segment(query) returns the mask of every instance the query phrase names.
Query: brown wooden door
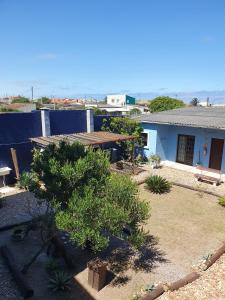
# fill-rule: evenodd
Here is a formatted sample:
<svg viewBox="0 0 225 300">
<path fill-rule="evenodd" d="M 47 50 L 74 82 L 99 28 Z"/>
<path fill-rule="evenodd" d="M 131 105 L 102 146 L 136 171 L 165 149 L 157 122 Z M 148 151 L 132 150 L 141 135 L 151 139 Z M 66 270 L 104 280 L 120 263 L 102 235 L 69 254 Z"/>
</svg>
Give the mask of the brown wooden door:
<svg viewBox="0 0 225 300">
<path fill-rule="evenodd" d="M 212 138 L 211 145 L 210 155 L 209 168 L 215 169 L 217 170 L 221 170 L 221 166 L 223 153 L 224 140 L 222 139 L 220 139 Z"/>
</svg>

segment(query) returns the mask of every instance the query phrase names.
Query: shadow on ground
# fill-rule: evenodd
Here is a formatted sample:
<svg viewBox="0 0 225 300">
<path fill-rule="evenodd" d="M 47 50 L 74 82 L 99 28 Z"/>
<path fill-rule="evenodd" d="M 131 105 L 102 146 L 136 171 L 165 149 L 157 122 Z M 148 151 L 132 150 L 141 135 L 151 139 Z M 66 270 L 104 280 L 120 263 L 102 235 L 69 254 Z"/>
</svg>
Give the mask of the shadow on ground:
<svg viewBox="0 0 225 300">
<path fill-rule="evenodd" d="M 98 257 L 108 262 L 110 272 L 109 272 L 107 280 L 107 284 L 111 283 L 114 286 L 122 286 L 127 284 L 131 278 L 125 273 L 129 270 L 139 271 L 142 272 L 149 273 L 161 263 L 168 263 L 168 261 L 165 257 L 165 253 L 161 251 L 158 247 L 158 242 L 156 238 L 152 235 L 148 235 L 144 244 L 138 251 L 129 246 L 129 244 L 125 241 L 112 236 L 109 247 L 104 251 L 97 255 L 94 254 L 87 250 L 76 249 L 73 253 L 74 260 L 76 267 L 76 273 L 83 271 L 86 267 L 88 261 L 97 257 Z"/>
</svg>

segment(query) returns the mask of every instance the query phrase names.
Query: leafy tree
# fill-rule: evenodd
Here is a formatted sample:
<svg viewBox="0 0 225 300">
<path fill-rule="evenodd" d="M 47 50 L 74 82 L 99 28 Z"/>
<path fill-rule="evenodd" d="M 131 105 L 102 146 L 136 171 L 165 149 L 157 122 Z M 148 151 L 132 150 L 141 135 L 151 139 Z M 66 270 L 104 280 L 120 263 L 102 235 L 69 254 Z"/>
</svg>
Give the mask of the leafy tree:
<svg viewBox="0 0 225 300">
<path fill-rule="evenodd" d="M 112 117 L 109 122 L 106 118 L 103 122 L 102 130 L 111 132 L 121 134 L 129 135 L 135 137 L 136 144 L 140 146 L 142 145 L 142 139 L 141 135 L 143 130 L 139 121 L 134 120 L 127 117 Z M 134 141 L 126 141 L 122 142 L 119 142 L 120 148 L 121 146 L 122 156 L 126 159 L 130 159 L 128 160 L 134 161 Z"/>
<path fill-rule="evenodd" d="M 131 115 L 140 115 L 141 114 L 141 110 L 137 108 L 134 108 L 130 110 L 129 113 Z"/>
<path fill-rule="evenodd" d="M 144 234 L 139 226 L 148 218 L 148 205 L 138 199 L 138 192 L 136 184 L 132 182 L 130 178 L 115 174 L 110 174 L 110 165 L 107 153 L 101 150 L 94 151 L 92 148 L 85 149 L 83 145 L 76 143 L 70 145 L 65 142 L 61 142 L 59 146 L 53 145 L 48 145 L 42 153 L 39 149 L 34 151 L 32 169 L 30 173 L 23 173 L 21 180 L 21 185 L 35 194 L 41 204 L 46 203 L 47 207 L 45 229 L 47 232 L 45 240 L 47 244 L 51 237 L 55 235 L 57 230 L 60 229 L 67 231 L 70 235 L 71 239 L 80 246 L 85 247 L 88 243 L 94 251 L 99 251 L 108 246 L 110 234 L 115 235 L 120 235 L 124 227 L 128 226 L 132 229 L 132 233 L 129 239 L 132 244 L 139 246 L 143 242 Z"/>
<path fill-rule="evenodd" d="M 4 112 L 2 113 L 7 112 L 18 112 L 20 111 L 15 109 L 4 107 L 0 107 L 0 112 Z"/>
<path fill-rule="evenodd" d="M 38 99 L 38 103 L 43 104 L 49 104 L 51 101 L 52 100 L 47 97 L 42 97 Z"/>
<path fill-rule="evenodd" d="M 190 103 L 191 106 L 198 106 L 199 102 L 198 98 L 193 98 Z"/>
<path fill-rule="evenodd" d="M 94 112 L 94 115 L 107 115 L 107 111 L 105 110 L 100 109 L 100 108 L 95 107 L 93 108 Z"/>
<path fill-rule="evenodd" d="M 30 103 L 30 100 L 28 98 L 21 96 L 17 96 L 19 97 L 15 97 L 12 102 L 13 103 Z"/>
<path fill-rule="evenodd" d="M 160 96 L 150 101 L 150 102 L 148 105 L 150 112 L 155 113 L 153 112 L 158 112 L 173 109 L 185 107 L 185 103 L 181 100 L 175 99 L 176 98 L 171 98 L 167 96 Z"/>
</svg>

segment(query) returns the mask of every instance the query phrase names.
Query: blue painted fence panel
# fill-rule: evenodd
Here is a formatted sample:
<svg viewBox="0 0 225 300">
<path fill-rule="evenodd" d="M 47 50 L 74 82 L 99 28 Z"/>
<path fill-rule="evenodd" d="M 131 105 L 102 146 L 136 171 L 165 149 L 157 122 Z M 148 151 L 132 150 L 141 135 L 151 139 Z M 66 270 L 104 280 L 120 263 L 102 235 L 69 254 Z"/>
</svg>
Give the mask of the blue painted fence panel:
<svg viewBox="0 0 225 300">
<path fill-rule="evenodd" d="M 51 135 L 66 134 L 76 133 L 81 132 L 85 132 L 87 131 L 86 118 L 86 110 L 69 110 L 71 111 L 65 110 L 62 110 L 58 111 L 50 111 L 50 119 Z"/>
</svg>

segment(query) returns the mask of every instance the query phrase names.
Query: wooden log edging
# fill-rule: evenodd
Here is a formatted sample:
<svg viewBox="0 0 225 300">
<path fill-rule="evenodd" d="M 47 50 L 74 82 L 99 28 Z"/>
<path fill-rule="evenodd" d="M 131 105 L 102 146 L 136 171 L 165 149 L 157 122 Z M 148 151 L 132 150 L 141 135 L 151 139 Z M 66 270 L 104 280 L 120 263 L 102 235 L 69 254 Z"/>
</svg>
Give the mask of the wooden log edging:
<svg viewBox="0 0 225 300">
<path fill-rule="evenodd" d="M 220 197 L 223 195 L 221 194 L 220 194 L 213 192 L 205 190 L 198 188 L 193 187 L 189 185 L 179 183 L 175 182 L 169 182 L 173 185 L 188 189 L 198 192 L 200 192 L 211 195 L 216 197 Z M 146 179 L 143 179 L 139 181 L 133 180 L 139 185 L 144 184 L 146 181 Z"/>
<path fill-rule="evenodd" d="M 206 264 L 206 268 L 203 270 L 206 270 L 214 264 L 225 252 L 225 244 L 223 244 L 210 258 L 208 262 Z"/>
<path fill-rule="evenodd" d="M 153 300 L 157 298 L 162 295 L 165 291 L 163 285 L 162 286 L 161 284 L 157 286 L 154 290 L 147 294 L 143 296 L 140 300 Z"/>
<path fill-rule="evenodd" d="M 195 271 L 190 273 L 184 277 L 172 283 L 162 285 L 162 283 L 158 286 L 151 292 L 143 296 L 140 300 L 155 300 L 165 292 L 170 291 L 172 292 L 179 289 L 184 286 L 193 282 L 202 276 L 205 273 L 200 274 Z M 206 263 L 206 267 L 204 270 L 204 272 L 210 267 L 224 254 L 225 254 L 225 242 L 211 257 L 208 263 Z"/>
<path fill-rule="evenodd" d="M 2 246 L 0 250 L 1 250 L 2 257 L 3 257 L 11 273 L 14 278 L 21 293 L 25 299 L 32 297 L 34 293 L 33 289 L 30 287 L 26 280 L 24 276 L 20 271 L 17 265 L 14 257 L 10 250 L 7 246 Z"/>
<path fill-rule="evenodd" d="M 200 192 L 214 196 L 219 197 L 223 196 L 214 192 L 209 191 L 198 188 L 193 187 L 188 185 L 174 182 L 171 182 L 172 184 L 173 185 L 189 189 L 195 191 Z"/>
<path fill-rule="evenodd" d="M 200 274 L 196 272 L 192 272 L 190 273 L 184 277 L 174 282 L 167 285 L 169 290 L 172 291 L 178 290 L 179 288 L 183 287 L 188 284 L 191 283 L 200 277 Z"/>
</svg>

